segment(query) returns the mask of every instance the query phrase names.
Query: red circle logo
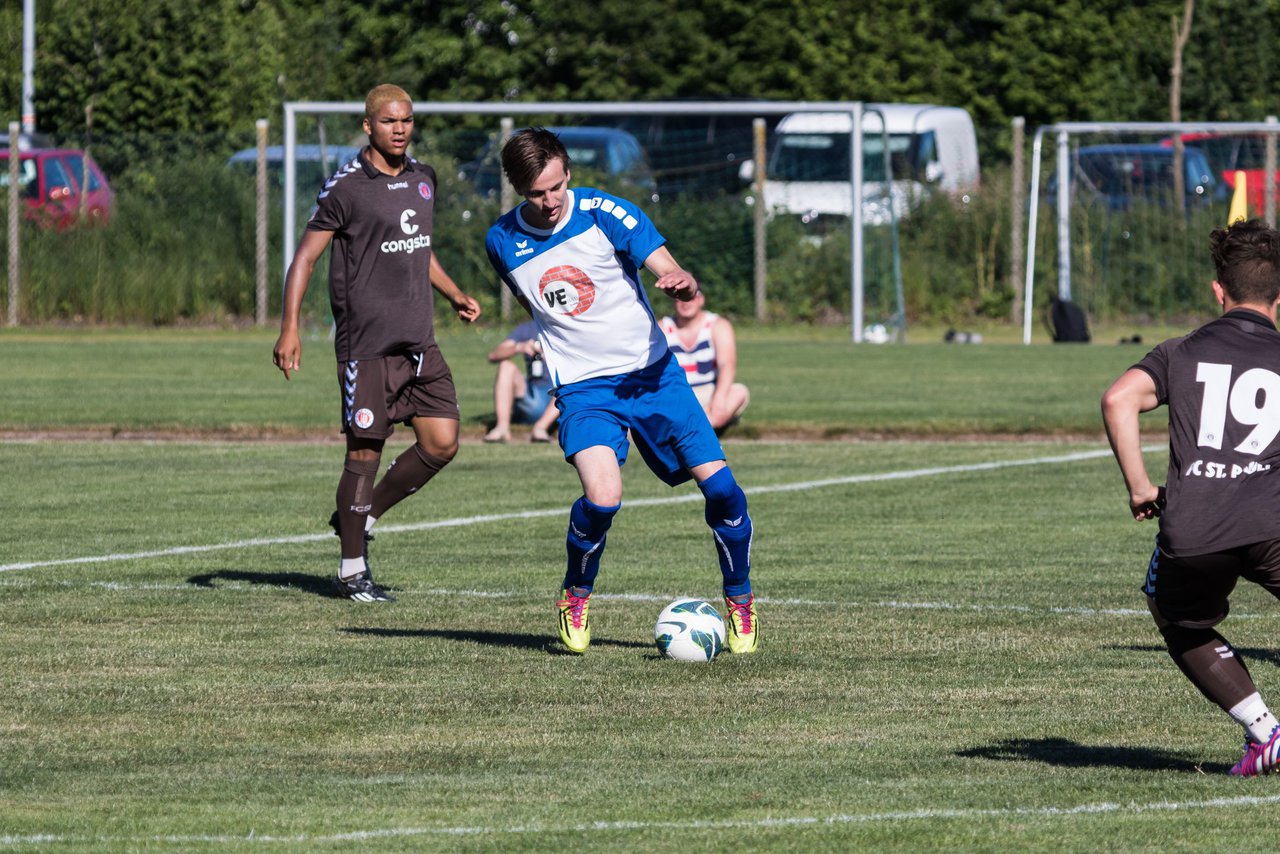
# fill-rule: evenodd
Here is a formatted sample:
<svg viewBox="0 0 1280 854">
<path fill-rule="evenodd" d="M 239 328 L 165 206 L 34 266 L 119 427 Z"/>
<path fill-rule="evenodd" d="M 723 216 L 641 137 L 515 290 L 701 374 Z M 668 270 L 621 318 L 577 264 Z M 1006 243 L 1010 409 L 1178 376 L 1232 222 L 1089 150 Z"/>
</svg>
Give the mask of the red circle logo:
<svg viewBox="0 0 1280 854">
<path fill-rule="evenodd" d="M 561 265 L 549 269 L 540 280 L 538 290 L 544 305 L 551 311 L 571 316 L 582 314 L 590 308 L 594 301 L 596 293 L 595 285 L 583 271 L 571 265 Z"/>
</svg>

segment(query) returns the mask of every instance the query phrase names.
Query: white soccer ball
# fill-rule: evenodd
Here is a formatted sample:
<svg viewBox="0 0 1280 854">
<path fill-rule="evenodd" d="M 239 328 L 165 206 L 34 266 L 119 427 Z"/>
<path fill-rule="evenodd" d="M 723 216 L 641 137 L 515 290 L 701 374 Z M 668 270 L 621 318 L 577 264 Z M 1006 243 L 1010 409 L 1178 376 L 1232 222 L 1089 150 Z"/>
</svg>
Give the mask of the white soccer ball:
<svg viewBox="0 0 1280 854">
<path fill-rule="evenodd" d="M 725 628 L 721 616 L 713 606 L 704 600 L 693 598 L 682 598 L 669 603 L 659 615 L 655 628 L 655 639 L 658 649 L 665 657 L 682 661 L 711 662 L 725 645 Z"/>
</svg>

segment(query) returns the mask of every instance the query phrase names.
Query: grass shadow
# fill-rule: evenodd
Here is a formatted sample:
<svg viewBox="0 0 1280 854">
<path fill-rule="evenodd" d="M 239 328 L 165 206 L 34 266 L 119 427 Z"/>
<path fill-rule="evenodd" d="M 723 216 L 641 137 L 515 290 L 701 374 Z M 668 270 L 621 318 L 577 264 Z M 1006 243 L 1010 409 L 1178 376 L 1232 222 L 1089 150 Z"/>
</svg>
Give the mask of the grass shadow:
<svg viewBox="0 0 1280 854">
<path fill-rule="evenodd" d="M 994 744 L 957 751 L 955 755 L 964 758 L 977 758 L 1004 761 L 1035 761 L 1062 767 L 1081 768 L 1104 767 L 1144 771 L 1171 771 L 1225 774 L 1230 766 L 1218 763 L 1198 763 L 1182 755 L 1152 748 L 1105 745 L 1085 745 L 1068 739 L 1051 737 L 1036 739 L 1007 739 Z"/>
<path fill-rule="evenodd" d="M 296 572 L 259 572 L 228 570 L 191 576 L 187 579 L 188 583 L 201 587 L 216 588 L 219 581 L 236 582 L 285 588 L 291 588 L 327 598 L 346 598 L 338 594 L 333 585 L 332 578 Z"/>
<path fill-rule="evenodd" d="M 465 630 L 439 629 L 396 629 L 372 627 L 351 627 L 340 630 L 351 634 L 389 637 L 437 638 L 507 648 L 516 648 L 545 651 L 551 654 L 574 655 L 563 648 L 557 639 L 544 635 Z M 622 641 L 592 638 L 592 646 L 609 646 L 627 648 L 651 648 L 652 645 L 633 641 Z"/>
</svg>

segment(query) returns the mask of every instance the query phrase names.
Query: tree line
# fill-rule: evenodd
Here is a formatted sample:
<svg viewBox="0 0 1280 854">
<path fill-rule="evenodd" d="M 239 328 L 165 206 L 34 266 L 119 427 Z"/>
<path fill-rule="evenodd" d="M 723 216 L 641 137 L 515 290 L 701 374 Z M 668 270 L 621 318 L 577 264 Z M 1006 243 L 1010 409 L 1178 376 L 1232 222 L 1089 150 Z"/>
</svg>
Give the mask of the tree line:
<svg viewBox="0 0 1280 854">
<path fill-rule="evenodd" d="M 277 120 L 285 100 L 357 100 L 376 82 L 397 81 L 420 100 L 646 100 L 694 96 L 808 100 L 927 101 L 964 106 L 975 115 L 987 160 L 1007 157 L 1009 118 L 1023 115 L 1031 128 L 1056 121 L 1167 120 L 1174 26 L 1185 0 L 880 0 L 874 3 L 820 0 L 585 0 L 298 0 L 37 0 L 36 104 L 39 129 L 56 136 L 151 133 L 215 133 L 265 117 Z M 1248 4 L 1201 0 L 1182 60 L 1182 116 L 1190 120 L 1257 120 L 1279 112 L 1280 0 Z M 0 7 L 0 110 L 13 120 L 20 115 L 22 4 L 14 0 Z"/>
</svg>

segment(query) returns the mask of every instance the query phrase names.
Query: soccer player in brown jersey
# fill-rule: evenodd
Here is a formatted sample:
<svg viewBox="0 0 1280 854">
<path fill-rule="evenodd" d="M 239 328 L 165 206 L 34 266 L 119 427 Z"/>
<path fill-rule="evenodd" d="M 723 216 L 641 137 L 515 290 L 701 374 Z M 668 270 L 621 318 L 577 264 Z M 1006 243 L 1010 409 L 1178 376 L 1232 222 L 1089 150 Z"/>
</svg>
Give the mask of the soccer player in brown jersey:
<svg viewBox="0 0 1280 854">
<path fill-rule="evenodd" d="M 329 281 L 346 453 L 336 497 L 338 507 L 330 521 L 341 541 L 341 560 L 335 583 L 339 594 L 357 601 L 394 601 L 373 579 L 368 564 L 367 544 L 374 524 L 389 508 L 420 489 L 452 459 L 458 450 L 459 414 L 453 379 L 434 339 L 432 286 L 467 323 L 476 320 L 482 311 L 477 301 L 461 291 L 432 252 L 432 224 L 436 186 L 435 170 L 407 155 L 414 122 L 412 101 L 401 87 L 383 83 L 367 93 L 363 126 L 369 144 L 326 182 L 286 276 L 281 331 L 274 348 L 274 362 L 287 378 L 300 367 L 299 311 L 316 262 L 332 244 Z M 391 462 L 381 480 L 376 480 L 383 448 L 398 422 L 411 425 L 417 441 Z"/>
<path fill-rule="evenodd" d="M 1159 518 L 1159 530 L 1143 588 L 1151 611 L 1171 657 L 1189 680 L 1245 729 L 1245 754 L 1228 772 L 1234 776 L 1253 776 L 1280 770 L 1280 728 L 1235 649 L 1215 628 L 1228 614 L 1228 596 L 1240 578 L 1256 583 L 1280 599 L 1280 390 L 1280 334 L 1275 327 L 1280 296 L 1280 233 L 1256 219 L 1213 231 L 1209 239 L 1217 274 L 1211 288 L 1224 314 L 1186 336 L 1165 341 L 1117 379 L 1101 398 L 1105 428 L 1128 490 L 1130 511 L 1137 521 Z M 1145 471 L 1138 416 L 1163 404 L 1168 406 L 1169 463 L 1164 487 L 1154 485 Z"/>
</svg>

